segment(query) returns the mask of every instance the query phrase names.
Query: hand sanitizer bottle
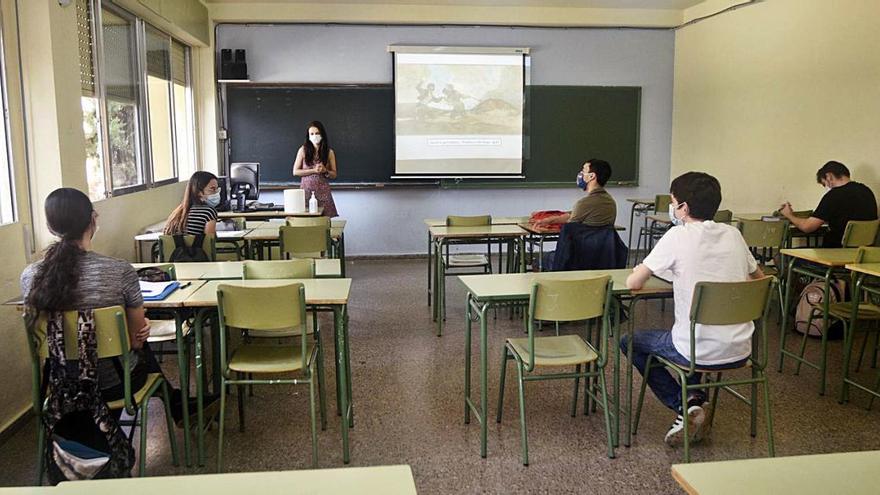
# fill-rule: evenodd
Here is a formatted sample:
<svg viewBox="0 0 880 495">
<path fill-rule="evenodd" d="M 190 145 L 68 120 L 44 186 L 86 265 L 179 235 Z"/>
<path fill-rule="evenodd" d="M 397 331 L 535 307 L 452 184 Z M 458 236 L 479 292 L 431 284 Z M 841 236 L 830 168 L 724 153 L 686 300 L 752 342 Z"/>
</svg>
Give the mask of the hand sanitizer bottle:
<svg viewBox="0 0 880 495">
<path fill-rule="evenodd" d="M 314 192 L 312 192 L 308 203 L 308 207 L 309 213 L 317 213 L 318 209 L 318 205 L 317 200 L 314 194 Z"/>
</svg>

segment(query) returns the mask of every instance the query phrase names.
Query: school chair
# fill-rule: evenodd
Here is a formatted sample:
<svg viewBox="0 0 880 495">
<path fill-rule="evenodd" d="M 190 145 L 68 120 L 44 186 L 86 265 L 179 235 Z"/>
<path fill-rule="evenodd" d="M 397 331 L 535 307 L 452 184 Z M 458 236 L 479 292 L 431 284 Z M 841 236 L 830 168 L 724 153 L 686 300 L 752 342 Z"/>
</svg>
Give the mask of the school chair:
<svg viewBox="0 0 880 495">
<path fill-rule="evenodd" d="M 861 331 L 865 334 L 856 368 L 857 372 L 862 361 L 870 334 L 877 336 L 880 329 L 875 324 L 880 321 L 880 307 L 869 299 L 865 298 L 861 301 L 849 301 L 833 302 L 828 305 L 829 327 L 833 321 L 840 321 L 843 326 L 844 336 L 844 351 L 842 385 L 840 393 L 839 404 L 848 401 L 849 387 L 848 378 L 854 340 L 856 331 Z M 870 248 L 860 247 L 856 259 L 856 263 L 880 263 L 880 248 Z M 823 382 L 826 372 L 827 338 L 827 329 L 823 329 L 823 334 L 820 347 L 821 360 L 817 367 Z M 800 357 L 794 374 L 798 374 L 804 357 L 808 332 L 804 332 L 800 348 Z M 821 316 L 822 306 L 815 306 L 811 309 L 807 325 L 807 329 L 811 326 L 814 319 Z M 875 323 L 872 328 L 859 327 L 858 322 Z M 851 282 L 851 287 L 855 286 L 857 276 L 853 272 Z M 876 365 L 876 347 L 872 360 Z"/>
<path fill-rule="evenodd" d="M 227 385 L 238 385 L 240 430 L 244 428 L 244 404 L 243 399 L 244 385 L 296 385 L 307 384 L 309 388 L 312 466 L 316 468 L 318 455 L 315 402 L 315 378 L 318 346 L 310 339 L 307 324 L 304 286 L 300 283 L 286 283 L 268 287 L 247 287 L 224 284 L 219 285 L 217 291 L 218 311 L 220 328 L 221 394 L 218 447 L 217 470 L 222 472 L 225 422 L 225 408 Z M 286 331 L 291 328 L 299 328 L 299 342 L 288 345 L 262 345 L 258 343 L 242 342 L 229 354 L 227 337 L 229 328 L 267 331 Z M 273 376 L 282 373 L 295 375 L 290 378 L 280 378 Z M 255 375 L 266 378 L 248 378 Z"/>
<path fill-rule="evenodd" d="M 446 249 L 442 261 L 444 265 L 448 269 L 463 268 L 482 268 L 481 273 L 492 273 L 490 260 L 491 254 L 491 243 L 486 241 L 487 252 L 486 255 L 478 254 L 456 254 L 450 255 L 449 250 L 450 244 L 473 244 L 473 241 L 467 241 L 457 242 L 454 241 L 446 243 Z M 490 226 L 492 223 L 491 215 L 481 215 L 477 216 L 447 216 L 446 221 L 446 227 L 467 227 Z M 463 273 L 459 272 L 453 274 L 447 273 L 447 275 L 459 275 Z"/>
<path fill-rule="evenodd" d="M 733 212 L 730 210 L 718 210 L 713 217 L 713 221 L 717 223 L 728 223 L 732 222 L 733 218 Z"/>
<path fill-rule="evenodd" d="M 786 240 L 790 227 L 790 222 L 784 219 L 779 221 L 745 220 L 738 220 L 738 227 L 746 244 L 758 262 L 759 267 L 765 275 L 776 276 L 779 280 L 782 271 L 775 264 L 774 258 L 785 245 Z M 779 305 L 780 319 L 783 311 L 783 301 L 782 282 L 776 285 Z M 769 261 L 774 261 L 774 265 L 769 265 Z"/>
<path fill-rule="evenodd" d="M 111 411 L 124 409 L 133 419 L 119 421 L 119 426 L 131 426 L 129 437 L 130 443 L 136 428 L 140 428 L 140 436 L 138 462 L 138 474 L 141 478 L 146 475 L 145 465 L 146 457 L 148 410 L 149 400 L 159 393 L 165 408 L 166 424 L 174 467 L 179 463 L 175 432 L 170 406 L 170 395 L 168 385 L 161 373 L 150 373 L 142 387 L 136 391 L 131 390 L 130 339 L 124 310 L 121 305 L 94 309 L 94 317 L 98 359 L 115 358 L 119 360 L 123 374 L 124 398 L 106 404 Z M 33 325 L 33 333 L 27 329 L 30 316 L 26 314 L 24 318 L 31 358 L 33 411 L 38 418 L 38 485 L 42 485 L 45 466 L 44 454 L 47 442 L 43 420 L 45 404 L 41 389 L 43 368 L 42 361 L 48 357 L 47 328 L 48 323 L 45 315 L 40 315 Z M 63 322 L 65 353 L 68 360 L 79 360 L 77 333 L 78 311 L 65 311 L 63 315 Z"/>
<path fill-rule="evenodd" d="M 290 260 L 260 261 L 243 261 L 243 280 L 268 279 L 308 279 L 315 278 L 315 259 L 292 259 Z M 314 335 L 314 341 L 318 348 L 318 360 L 317 364 L 318 378 L 319 401 L 322 426 L 322 430 L 326 430 L 323 355 L 323 346 L 317 314 L 319 310 L 315 309 L 313 313 L 313 324 L 312 329 L 307 331 Z M 299 336 L 300 328 L 291 328 L 284 330 L 276 330 L 268 331 L 247 329 L 243 330 L 244 338 L 249 339 L 265 339 L 259 342 L 271 342 Z M 249 386 L 249 395 L 253 397 L 253 387 Z"/>
<path fill-rule="evenodd" d="M 874 245 L 878 232 L 878 226 L 880 226 L 880 220 L 856 221 L 852 220 L 847 222 L 841 242 L 841 246 L 845 248 L 868 246 Z"/>
<path fill-rule="evenodd" d="M 576 414 L 580 379 L 584 378 L 584 415 L 589 413 L 588 398 L 601 402 L 604 413 L 608 458 L 614 458 L 614 450 L 604 370 L 607 361 L 612 285 L 610 276 L 579 279 L 542 279 L 533 284 L 530 295 L 528 321 L 528 338 L 507 338 L 503 351 L 498 405 L 496 421 L 501 422 L 507 364 L 508 360 L 515 360 L 518 379 L 522 455 L 522 464 L 529 465 L 527 424 L 525 406 L 524 383 L 528 381 L 559 379 L 574 379 L 574 393 L 571 412 L 573 418 Z M 585 320 L 589 323 L 600 318 L 599 339 L 595 345 L 579 335 L 535 337 L 536 321 L 568 322 Z M 530 374 L 540 368 L 555 368 L 575 366 L 574 372 L 538 373 Z M 589 384 L 594 379 L 598 379 L 598 398 Z"/>
<path fill-rule="evenodd" d="M 172 261 L 171 257 L 176 247 L 173 235 L 168 235 L 164 234 L 159 236 L 158 244 L 159 262 L 163 263 Z M 208 261 L 217 261 L 216 235 L 205 235 L 202 246 L 204 251 L 208 257 Z M 192 246 L 196 236 L 192 235 L 183 235 L 185 246 Z"/>
<path fill-rule="evenodd" d="M 775 277 L 764 277 L 760 279 L 738 282 L 697 282 L 690 310 L 690 342 L 689 365 L 683 366 L 662 357 L 653 354 L 648 357 L 636 409 L 632 433 L 637 434 L 640 416 L 649 375 L 655 369 L 662 373 L 664 367 L 679 378 L 682 404 L 687 404 L 688 391 L 709 388 L 713 389 L 707 427 L 711 429 L 718 403 L 719 390 L 723 389 L 751 407 L 750 432 L 753 438 L 757 433 L 757 386 L 762 386 L 768 441 L 769 457 L 775 456 L 769 386 L 765 371 L 768 355 L 768 346 L 766 322 L 772 293 L 776 282 Z M 755 329 L 752 338 L 752 354 L 744 365 L 727 369 L 702 369 L 695 362 L 696 325 L 731 325 L 755 322 Z M 743 368 L 751 370 L 751 378 L 722 380 L 723 373 Z M 690 463 L 690 437 L 688 421 L 684 420 L 684 462 Z M 703 383 L 688 385 L 686 379 L 695 373 L 704 373 L 706 378 Z M 751 391 L 750 396 L 746 397 L 731 387 L 750 384 Z"/>
<path fill-rule="evenodd" d="M 324 216 L 319 216 L 315 217 L 286 217 L 286 225 L 291 226 L 321 226 L 326 228 L 328 240 L 328 244 L 330 251 L 327 257 L 335 258 L 339 258 L 339 239 L 335 239 L 330 235 L 331 227 L 331 218 Z"/>
<path fill-rule="evenodd" d="M 323 258 L 328 253 L 329 243 L 329 228 L 320 225 L 300 226 L 294 226 L 284 225 L 279 228 L 280 251 L 282 258 L 286 259 L 295 258 Z"/>
<path fill-rule="evenodd" d="M 642 258 L 653 248 L 653 244 L 655 240 L 660 238 L 671 226 L 652 221 L 649 226 L 649 220 L 646 215 L 644 226 L 640 230 L 637 242 L 634 265 L 637 265 Z M 668 208 L 672 201 L 670 194 L 658 194 L 655 197 L 653 214 L 668 213 Z M 643 239 L 645 250 L 642 254 L 642 243 Z"/>
</svg>

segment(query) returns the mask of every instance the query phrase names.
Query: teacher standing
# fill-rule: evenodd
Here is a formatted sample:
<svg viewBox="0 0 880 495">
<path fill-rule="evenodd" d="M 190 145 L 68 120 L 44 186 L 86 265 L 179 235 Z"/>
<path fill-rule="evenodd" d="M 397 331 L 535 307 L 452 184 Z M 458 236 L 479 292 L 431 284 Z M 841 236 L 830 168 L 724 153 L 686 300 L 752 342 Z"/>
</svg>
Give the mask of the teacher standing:
<svg viewBox="0 0 880 495">
<path fill-rule="evenodd" d="M 335 179 L 337 175 L 335 152 L 330 148 L 329 139 L 322 123 L 318 121 L 311 121 L 307 127 L 307 135 L 303 145 L 298 149 L 293 168 L 293 175 L 301 178 L 301 189 L 305 191 L 305 197 L 307 202 L 314 192 L 319 207 L 323 207 L 323 216 L 334 217 L 338 215 L 329 184 L 328 179 Z"/>
</svg>

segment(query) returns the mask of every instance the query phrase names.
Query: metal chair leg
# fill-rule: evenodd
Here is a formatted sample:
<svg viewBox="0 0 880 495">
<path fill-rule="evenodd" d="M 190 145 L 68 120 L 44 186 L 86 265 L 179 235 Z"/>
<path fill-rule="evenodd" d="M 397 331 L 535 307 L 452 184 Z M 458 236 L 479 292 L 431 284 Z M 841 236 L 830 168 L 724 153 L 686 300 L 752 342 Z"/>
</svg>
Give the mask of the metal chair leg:
<svg viewBox="0 0 880 495">
<path fill-rule="evenodd" d="M 523 367 L 523 363 L 517 359 L 518 381 L 520 413 L 522 452 L 523 465 L 529 465 L 528 454 L 528 443 L 527 424 L 525 406 L 524 390 Z"/>
<path fill-rule="evenodd" d="M 507 363 L 509 356 L 506 345 L 502 349 L 502 356 L 501 371 L 499 387 L 499 396 L 497 408 L 496 420 L 497 424 L 501 422 L 506 378 L 506 373 Z M 485 418 L 483 418 L 484 422 Z"/>
<path fill-rule="evenodd" d="M 579 382 L 581 376 L 576 376 L 574 380 L 573 395 L 571 410 L 571 417 L 575 417 L 577 413 L 577 408 L 579 388 Z M 575 374 L 580 375 L 581 371 L 581 365 L 577 364 L 575 368 Z"/>
</svg>

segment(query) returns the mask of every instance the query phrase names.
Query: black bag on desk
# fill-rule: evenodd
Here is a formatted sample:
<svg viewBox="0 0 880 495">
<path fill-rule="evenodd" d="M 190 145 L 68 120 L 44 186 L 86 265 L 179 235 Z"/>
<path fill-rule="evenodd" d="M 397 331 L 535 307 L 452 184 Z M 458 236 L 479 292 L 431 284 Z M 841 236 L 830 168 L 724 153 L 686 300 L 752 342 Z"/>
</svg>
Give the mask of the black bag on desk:
<svg viewBox="0 0 880 495">
<path fill-rule="evenodd" d="M 169 258 L 169 262 L 205 262 L 210 261 L 210 258 L 203 248 L 203 244 L 205 239 L 205 235 L 195 235 L 191 246 L 187 246 L 183 235 L 173 235 L 175 247 Z"/>
</svg>

